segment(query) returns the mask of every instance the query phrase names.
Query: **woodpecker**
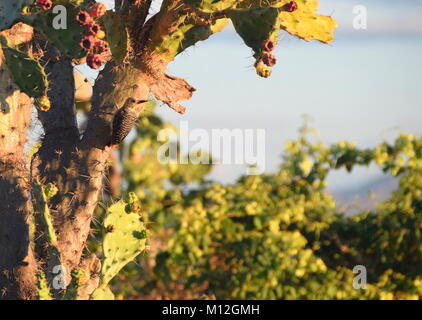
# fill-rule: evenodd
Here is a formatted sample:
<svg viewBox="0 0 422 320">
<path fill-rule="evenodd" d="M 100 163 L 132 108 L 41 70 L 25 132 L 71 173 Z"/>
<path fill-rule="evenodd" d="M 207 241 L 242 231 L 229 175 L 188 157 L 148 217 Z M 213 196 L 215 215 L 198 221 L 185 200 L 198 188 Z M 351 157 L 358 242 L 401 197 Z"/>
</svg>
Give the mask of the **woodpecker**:
<svg viewBox="0 0 422 320">
<path fill-rule="evenodd" d="M 110 146 L 118 146 L 124 139 L 129 133 L 139 116 L 139 113 L 144 109 L 144 103 L 148 102 L 148 100 L 136 100 L 132 98 L 128 98 L 124 104 L 115 114 L 113 118 L 112 125 L 112 130 L 111 141 Z"/>
</svg>

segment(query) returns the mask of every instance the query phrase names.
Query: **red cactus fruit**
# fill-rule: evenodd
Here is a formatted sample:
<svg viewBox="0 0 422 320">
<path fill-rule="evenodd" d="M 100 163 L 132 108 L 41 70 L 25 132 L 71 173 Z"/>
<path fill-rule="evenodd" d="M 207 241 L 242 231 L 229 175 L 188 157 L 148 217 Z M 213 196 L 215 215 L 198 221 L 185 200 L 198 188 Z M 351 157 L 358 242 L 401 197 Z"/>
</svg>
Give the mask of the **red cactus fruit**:
<svg viewBox="0 0 422 320">
<path fill-rule="evenodd" d="M 95 42 L 95 46 L 96 52 L 100 54 L 109 50 L 109 47 L 107 42 L 103 40 L 98 40 Z"/>
<path fill-rule="evenodd" d="M 53 4 L 52 5 L 52 0 L 37 0 L 37 2 L 36 2 L 39 8 L 41 8 L 43 10 L 50 10 L 52 8 Z"/>
<path fill-rule="evenodd" d="M 269 53 L 265 53 L 262 58 L 262 62 L 266 65 L 270 67 L 274 66 L 276 63 L 276 57 L 273 55 Z"/>
<path fill-rule="evenodd" d="M 88 51 L 92 49 L 93 48 L 95 44 L 95 40 L 94 37 L 90 36 L 86 36 L 81 39 L 80 46 L 84 49 Z"/>
<path fill-rule="evenodd" d="M 287 3 L 284 7 L 286 11 L 291 12 L 293 12 L 297 10 L 298 8 L 298 6 L 296 2 L 294 1 L 290 1 L 292 2 Z"/>
<path fill-rule="evenodd" d="M 96 2 L 92 7 L 90 11 L 91 16 L 94 18 L 98 18 L 102 16 L 106 13 L 107 9 L 105 5 L 101 2 Z"/>
<path fill-rule="evenodd" d="M 77 22 L 81 25 L 86 25 L 90 23 L 91 19 L 91 17 L 88 12 L 84 11 L 80 11 L 76 16 L 76 18 Z"/>
<path fill-rule="evenodd" d="M 99 69 L 102 65 L 102 60 L 100 55 L 98 54 L 88 54 L 87 58 L 86 59 L 87 64 L 90 68 L 95 69 Z"/>
<path fill-rule="evenodd" d="M 264 40 L 261 46 L 264 51 L 270 51 L 274 50 L 275 46 L 273 41 L 268 40 Z"/>
<path fill-rule="evenodd" d="M 96 23 L 91 23 L 87 24 L 87 31 L 89 35 L 96 36 L 101 30 L 101 26 Z"/>
</svg>

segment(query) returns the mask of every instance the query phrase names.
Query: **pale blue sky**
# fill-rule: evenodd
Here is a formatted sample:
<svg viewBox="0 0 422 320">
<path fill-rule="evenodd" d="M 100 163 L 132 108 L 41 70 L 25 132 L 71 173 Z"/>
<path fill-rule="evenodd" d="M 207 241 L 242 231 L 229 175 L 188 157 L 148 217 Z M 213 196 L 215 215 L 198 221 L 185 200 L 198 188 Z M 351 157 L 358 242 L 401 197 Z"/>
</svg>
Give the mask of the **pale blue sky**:
<svg viewBox="0 0 422 320">
<path fill-rule="evenodd" d="M 332 44 L 308 43 L 284 34 L 276 53 L 278 61 L 271 78 L 263 79 L 254 74 L 252 52 L 230 28 L 180 55 L 171 66 L 170 73 L 185 78 L 198 89 L 191 101 L 184 103 L 188 107 L 186 115 L 181 116 L 164 106 L 159 109 L 159 115 L 177 125 L 179 120 L 188 120 L 190 128 L 203 128 L 209 130 L 216 128 L 265 128 L 267 133 L 266 150 L 267 170 L 274 170 L 279 163 L 283 146 L 286 141 L 296 137 L 297 130 L 302 123 L 302 114 L 311 115 L 315 120 L 313 124 L 320 132 L 323 142 L 333 142 L 344 139 L 357 141 L 360 147 L 373 146 L 396 135 L 401 130 L 416 134 L 422 134 L 422 2 L 408 0 L 388 1 L 320 0 L 320 13 L 334 16 L 340 22 L 336 34 L 336 41 Z M 336 174 L 329 178 L 331 187 L 341 189 L 377 176 L 379 172 L 373 169 L 367 170 L 357 170 L 353 175 Z M 360 4 L 366 5 L 368 9 L 368 30 L 355 31 L 352 27 L 353 7 Z M 214 171 L 212 177 L 224 182 L 234 181 L 245 169 L 241 167 L 220 165 Z"/>
</svg>

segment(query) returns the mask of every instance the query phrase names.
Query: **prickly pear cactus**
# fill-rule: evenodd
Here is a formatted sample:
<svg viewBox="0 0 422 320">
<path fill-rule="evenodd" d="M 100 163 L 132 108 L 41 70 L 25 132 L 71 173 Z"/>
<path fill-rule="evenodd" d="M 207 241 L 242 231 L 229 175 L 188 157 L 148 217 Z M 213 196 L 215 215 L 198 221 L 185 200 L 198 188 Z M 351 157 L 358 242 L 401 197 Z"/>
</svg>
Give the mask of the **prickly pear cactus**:
<svg viewBox="0 0 422 320">
<path fill-rule="evenodd" d="M 265 55 L 270 55 L 270 51 L 274 49 L 278 40 L 279 30 L 278 23 L 279 9 L 275 8 L 258 8 L 260 9 L 237 10 L 231 10 L 229 14 L 236 31 L 244 41 L 247 46 L 253 49 L 256 61 L 255 65 L 258 75 L 266 78 L 271 75 L 271 69 L 268 65 L 268 63 L 263 63 Z"/>
<path fill-rule="evenodd" d="M 57 16 L 52 10 L 37 13 L 36 15 L 28 16 L 25 21 L 42 31 L 49 41 L 53 42 L 54 44 L 61 53 L 75 59 L 84 57 L 86 55 L 86 51 L 80 46 L 80 42 L 86 31 L 86 27 L 77 23 L 76 17 L 80 9 L 72 4 L 62 1 L 61 5 L 63 5 L 66 9 L 67 25 L 65 29 L 58 29 L 54 28 L 53 21 Z"/>
<path fill-rule="evenodd" d="M 106 38 L 109 44 L 110 48 L 113 58 L 118 64 L 123 62 L 128 52 L 129 43 L 128 42 L 129 40 L 128 36 L 127 31 L 122 21 L 120 16 L 115 13 L 109 10 L 101 19 L 101 23 L 105 30 L 106 34 Z"/>
<path fill-rule="evenodd" d="M 337 22 L 332 17 L 320 15 L 315 12 L 319 9 L 318 0 L 297 0 L 297 10 L 290 12 L 281 9 L 279 17 L 280 28 L 295 36 L 307 41 L 316 40 L 325 43 L 329 43 L 334 40 L 333 30 L 337 27 Z"/>
<path fill-rule="evenodd" d="M 27 54 L 16 49 L 8 45 L 6 38 L 0 36 L 0 41 L 6 60 L 6 64 L 11 72 L 16 84 L 20 87 L 21 91 L 34 98 L 41 98 L 45 96 L 47 91 L 48 85 L 47 77 L 42 66 L 34 59 Z"/>
<path fill-rule="evenodd" d="M 157 53 L 169 61 L 173 60 L 175 56 L 187 49 L 189 47 L 195 45 L 199 41 L 205 40 L 215 33 L 220 32 L 228 23 L 228 19 L 223 18 L 212 22 L 208 25 L 196 25 L 192 19 L 187 19 L 185 23 L 181 24 L 174 32 L 166 36 L 165 41 L 158 41 L 159 45 L 155 49 Z"/>
<path fill-rule="evenodd" d="M 213 18 L 204 18 L 197 14 L 192 12 L 183 11 L 179 12 L 180 4 L 178 1 L 167 1 L 163 3 L 160 14 L 158 18 L 162 20 L 161 24 L 162 28 L 155 28 L 152 32 L 150 39 L 147 45 L 149 51 L 159 55 L 163 60 L 172 61 L 177 55 L 196 43 L 207 39 L 212 35 L 223 30 L 229 21 L 227 18 L 211 19 Z M 168 25 L 169 16 L 174 16 L 178 16 L 173 23 Z"/>
<path fill-rule="evenodd" d="M 91 296 L 91 300 L 114 300 L 115 298 L 114 294 L 108 286 L 101 286 L 95 290 Z"/>
<path fill-rule="evenodd" d="M 228 10 L 228 15 L 232 21 L 236 31 L 242 38 L 247 46 L 253 49 L 256 61 L 255 65 L 257 73 L 263 77 L 269 77 L 271 74 L 271 68 L 276 62 L 276 58 L 270 53 L 276 46 L 280 28 L 285 31 L 306 41 L 317 40 L 325 43 L 329 43 L 334 39 L 333 30 L 337 27 L 337 23 L 333 18 L 316 14 L 318 7 L 318 0 L 307 0 L 289 1 L 285 0 L 273 1 L 246 0 L 241 2 L 234 8 Z"/>
<path fill-rule="evenodd" d="M 271 7 L 278 8 L 284 6 L 285 4 L 290 2 L 290 0 L 264 0 L 266 1 L 260 0 L 242 0 L 236 5 L 236 9 L 247 9 L 266 8 Z"/>
<path fill-rule="evenodd" d="M 7 29 L 13 25 L 18 17 L 19 17 L 23 5 L 24 5 L 29 3 L 33 1 L 23 0 L 4 0 L 0 1 L 0 31 L 6 29 Z"/>
<path fill-rule="evenodd" d="M 246 45 L 253 49 L 255 53 L 260 53 L 262 50 L 262 45 L 265 40 L 273 41 L 275 45 L 277 41 L 279 31 L 278 24 L 278 20 L 279 10 L 275 8 L 261 8 L 263 9 L 239 10 L 234 10 L 230 11 L 229 16 L 233 23 L 235 30 L 242 38 Z"/>
<path fill-rule="evenodd" d="M 113 295 L 107 285 L 113 277 L 117 275 L 120 270 L 128 263 L 145 250 L 146 246 L 146 229 L 144 224 L 144 220 L 140 213 L 139 201 L 135 195 L 131 193 L 126 202 L 120 201 L 112 205 L 108 210 L 104 223 L 105 233 L 103 241 L 103 251 L 104 257 L 100 277 L 100 285 L 92 294 L 91 299 L 97 300 L 108 299 L 112 299 Z"/>
</svg>

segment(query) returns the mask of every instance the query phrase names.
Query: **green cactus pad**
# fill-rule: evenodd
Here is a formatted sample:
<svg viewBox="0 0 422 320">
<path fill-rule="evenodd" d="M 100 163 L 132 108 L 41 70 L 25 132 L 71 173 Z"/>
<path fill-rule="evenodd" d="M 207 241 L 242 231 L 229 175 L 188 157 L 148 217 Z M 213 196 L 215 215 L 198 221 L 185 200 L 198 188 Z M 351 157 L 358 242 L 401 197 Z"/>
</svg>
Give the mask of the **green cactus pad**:
<svg viewBox="0 0 422 320">
<path fill-rule="evenodd" d="M 325 43 L 329 43 L 334 40 L 334 30 L 337 26 L 337 22 L 331 17 L 320 15 L 315 13 L 318 9 L 318 0 L 297 0 L 298 8 L 296 11 L 292 12 L 281 11 L 279 17 L 280 28 L 293 35 L 307 41 L 316 40 Z"/>
<path fill-rule="evenodd" d="M 228 13 L 233 23 L 235 30 L 241 37 L 247 46 L 253 49 L 256 60 L 255 66 L 258 74 L 262 77 L 266 78 L 271 75 L 271 69 L 263 64 L 261 63 L 262 56 L 264 52 L 262 48 L 263 42 L 268 40 L 272 42 L 275 46 L 278 40 L 279 29 L 278 24 L 279 9 L 270 7 L 271 8 L 263 8 L 243 10 L 232 10 Z"/>
<path fill-rule="evenodd" d="M 90 298 L 92 300 L 113 300 L 115 299 L 114 295 L 108 286 L 104 286 L 96 289 L 93 293 Z"/>
<path fill-rule="evenodd" d="M 21 91 L 34 98 L 40 98 L 46 95 L 48 84 L 47 77 L 43 68 L 37 61 L 25 53 L 8 46 L 5 38 L 1 38 L 2 47 L 5 57 L 6 64 L 11 72 L 16 84 L 18 85 Z"/>
<path fill-rule="evenodd" d="M 128 34 L 121 17 L 112 11 L 108 11 L 101 19 L 101 23 L 104 29 L 106 34 L 106 38 L 109 44 L 112 55 L 114 60 L 119 64 L 123 62 L 128 52 L 129 43 L 129 39 Z"/>
<path fill-rule="evenodd" d="M 104 261 L 102 262 L 101 279 L 101 286 L 105 286 L 126 264 L 134 259 L 138 255 L 145 250 L 146 244 L 146 229 L 142 220 L 143 220 L 138 211 L 128 211 L 129 206 L 123 201 L 119 201 L 111 206 L 104 221 L 104 227 L 107 231 L 104 236 L 103 243 Z M 132 206 L 135 208 L 139 208 L 139 206 Z M 136 202 L 135 200 L 132 204 Z"/>
<path fill-rule="evenodd" d="M 107 211 L 107 215 L 104 220 L 104 224 L 105 234 L 103 240 L 103 252 L 104 256 L 100 276 L 100 286 L 95 290 L 91 296 L 91 300 L 113 300 L 114 296 L 108 286 L 109 281 L 118 274 L 121 269 L 128 263 L 145 250 L 146 246 L 146 229 L 139 211 L 140 207 L 138 198 L 131 192 L 128 197 L 128 202 L 120 201 L 109 207 Z"/>
<path fill-rule="evenodd" d="M 218 1 L 214 0 L 183 0 L 183 2 L 197 9 L 207 13 L 213 13 L 229 9 L 233 7 L 237 4 L 241 2 L 241 0 L 222 0 Z"/>
<path fill-rule="evenodd" d="M 275 45 L 278 40 L 279 30 L 283 29 L 291 34 L 307 41 L 316 40 L 326 43 L 331 42 L 334 38 L 333 31 L 337 25 L 336 21 L 333 18 L 316 14 L 315 12 L 318 8 L 318 0 L 297 0 L 298 8 L 296 11 L 290 12 L 285 9 L 285 5 L 290 2 L 286 0 L 272 1 L 244 0 L 234 8 L 228 10 L 228 15 L 232 21 L 236 31 L 242 38 L 247 46 L 253 49 L 256 61 L 255 66 L 258 75 L 268 78 L 271 74 L 271 69 L 262 63 L 267 53 L 262 46 L 265 40 L 269 40 Z"/>
<path fill-rule="evenodd" d="M 57 15 L 51 10 L 39 13 L 35 15 L 29 16 L 24 19 L 25 22 L 32 25 L 43 32 L 49 41 L 53 42 L 54 44 L 61 53 L 73 58 L 78 59 L 83 57 L 86 55 L 86 51 L 80 47 L 81 38 L 85 35 L 86 28 L 80 25 L 76 20 L 76 16 L 80 9 L 71 4 L 64 2 L 59 3 L 65 6 L 67 11 L 67 29 L 55 29 L 53 26 L 53 20 Z"/>
<path fill-rule="evenodd" d="M 291 1 L 292 0 L 244 0 L 240 2 L 236 5 L 236 9 L 248 9 L 265 8 L 272 7 L 277 8 L 281 7 L 287 3 Z"/>
<path fill-rule="evenodd" d="M 30 2 L 31 1 L 23 0 L 3 0 L 1 1 L 0 2 L 0 31 L 10 28 L 16 21 L 20 14 L 22 8 L 25 4 Z"/>
<path fill-rule="evenodd" d="M 257 53 L 261 53 L 261 46 L 264 40 L 270 40 L 276 43 L 278 35 L 278 21 L 279 9 L 275 8 L 264 8 L 260 9 L 240 10 L 232 10 L 229 12 L 229 16 L 233 23 L 235 30 L 242 38 L 246 45 L 253 49 Z"/>
<path fill-rule="evenodd" d="M 178 27 L 175 31 L 170 34 L 165 36 L 154 43 L 156 46 L 154 50 L 168 61 L 173 60 L 175 56 L 186 50 L 188 48 L 196 44 L 197 42 L 205 40 L 215 33 L 220 32 L 228 23 L 228 19 L 222 18 L 214 21 L 208 25 L 196 25 L 194 19 L 188 19 Z"/>
</svg>

